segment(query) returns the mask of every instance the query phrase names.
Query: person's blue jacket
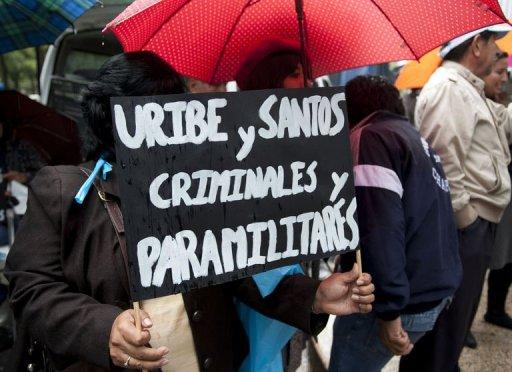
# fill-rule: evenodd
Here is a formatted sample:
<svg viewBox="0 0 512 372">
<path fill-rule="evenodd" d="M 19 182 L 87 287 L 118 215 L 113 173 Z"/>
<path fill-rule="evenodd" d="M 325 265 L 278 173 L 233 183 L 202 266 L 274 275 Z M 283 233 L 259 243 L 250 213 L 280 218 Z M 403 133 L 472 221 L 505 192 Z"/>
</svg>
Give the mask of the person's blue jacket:
<svg viewBox="0 0 512 372">
<path fill-rule="evenodd" d="M 364 270 L 372 275 L 376 288 L 376 300 L 374 308 L 379 318 L 391 321 L 403 313 L 419 313 L 434 307 L 444 298 L 453 295 L 461 280 L 462 271 L 458 250 L 457 232 L 452 209 L 448 182 L 445 177 L 439 158 L 417 131 L 404 117 L 385 112 L 375 112 L 351 130 L 351 139 L 362 254 Z"/>
</svg>

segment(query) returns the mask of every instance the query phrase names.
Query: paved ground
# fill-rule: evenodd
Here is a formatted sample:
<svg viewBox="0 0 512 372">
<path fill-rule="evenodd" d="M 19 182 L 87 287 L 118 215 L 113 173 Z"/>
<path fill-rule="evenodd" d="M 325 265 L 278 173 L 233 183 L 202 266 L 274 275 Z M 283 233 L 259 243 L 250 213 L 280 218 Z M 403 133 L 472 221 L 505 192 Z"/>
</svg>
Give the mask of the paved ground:
<svg viewBox="0 0 512 372">
<path fill-rule="evenodd" d="M 460 364 L 463 372 L 508 372 L 512 371 L 512 331 L 491 325 L 483 321 L 483 316 L 485 312 L 487 300 L 487 293 L 485 288 L 476 318 L 472 329 L 479 346 L 476 350 L 465 348 L 462 355 Z M 507 303 L 507 310 L 508 314 L 512 314 L 512 292 L 510 290 Z"/>
</svg>

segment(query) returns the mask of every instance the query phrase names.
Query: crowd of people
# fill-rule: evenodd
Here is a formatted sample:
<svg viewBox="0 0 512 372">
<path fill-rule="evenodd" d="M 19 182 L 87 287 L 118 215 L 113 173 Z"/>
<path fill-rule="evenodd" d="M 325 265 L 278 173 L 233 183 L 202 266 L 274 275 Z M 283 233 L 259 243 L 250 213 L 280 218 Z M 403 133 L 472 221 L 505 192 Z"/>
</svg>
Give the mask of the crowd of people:
<svg viewBox="0 0 512 372">
<path fill-rule="evenodd" d="M 414 115 L 407 116 L 399 91 L 382 77 L 362 76 L 352 80 L 345 87 L 361 241 L 363 275 L 349 255 L 341 256 L 340 270 L 320 282 L 300 273 L 283 278 L 271 295 L 262 298 L 252 278 L 142 302 L 142 330 L 137 330 L 130 297 L 124 233 L 116 175 L 113 127 L 110 109 L 110 97 L 225 91 L 225 85 L 213 86 L 191 79 L 184 80 L 168 65 L 148 51 L 118 55 L 106 62 L 86 91 L 83 102 L 84 117 L 98 143 L 83 166 L 45 167 L 34 176 L 26 172 L 24 182 L 31 178 L 28 208 L 6 263 L 10 300 L 17 322 L 17 335 L 12 370 L 24 370 L 26 363 L 34 363 L 34 344 L 43 349 L 44 363 L 59 371 L 129 368 L 159 369 L 174 371 L 236 371 L 250 350 L 233 301 L 235 297 L 260 312 L 316 336 L 325 326 L 328 314 L 336 315 L 329 371 L 379 371 L 395 355 L 401 355 L 400 371 L 459 371 L 458 361 L 476 313 L 487 270 L 491 269 L 488 281 L 488 303 L 486 321 L 512 330 L 512 319 L 505 313 L 505 302 L 512 279 L 511 184 L 509 172 L 512 116 L 502 89 L 508 78 L 508 56 L 499 50 L 495 42 L 504 33 L 493 27 L 460 36 L 441 48 L 442 63 L 415 100 Z M 308 87 L 312 83 L 303 78 L 301 51 L 278 45 L 247 58 L 236 78 L 240 90 Z M 73 198 L 100 156 L 115 165 L 107 179 L 95 182 L 99 197 L 92 193 L 81 206 Z M 170 333 L 163 337 L 155 330 L 168 328 Z"/>
</svg>

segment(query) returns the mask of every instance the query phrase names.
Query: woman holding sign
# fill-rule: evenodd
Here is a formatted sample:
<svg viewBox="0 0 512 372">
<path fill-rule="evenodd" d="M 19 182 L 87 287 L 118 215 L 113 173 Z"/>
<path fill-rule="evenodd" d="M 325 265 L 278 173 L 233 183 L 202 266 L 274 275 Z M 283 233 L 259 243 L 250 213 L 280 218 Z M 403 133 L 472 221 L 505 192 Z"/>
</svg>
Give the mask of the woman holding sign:
<svg viewBox="0 0 512 372">
<path fill-rule="evenodd" d="M 300 275 L 291 275 L 284 278 L 270 295 L 264 298 L 251 278 L 171 296 L 175 312 L 168 322 L 175 325 L 173 343 L 152 348 L 152 337 L 160 332 L 149 313 L 141 311 L 142 329 L 138 330 L 135 324 L 136 314 L 131 304 L 122 218 L 116 205 L 120 202 L 115 167 L 111 171 L 103 165 L 105 179 L 94 179 L 98 192 L 90 192 L 79 205 L 74 199 L 94 164 L 88 163 L 81 167 L 68 166 L 46 167 L 33 180 L 29 197 L 28 210 L 7 261 L 6 274 L 10 282 L 10 299 L 18 323 L 17 360 L 12 363 L 12 370 L 27 369 L 21 362 L 26 356 L 30 340 L 36 340 L 44 347 L 51 366 L 58 370 L 90 370 L 94 368 L 109 370 L 115 367 L 155 369 L 168 365 L 165 370 L 193 371 L 206 369 L 216 371 L 236 371 L 248 352 L 247 340 L 232 299 L 236 298 L 265 315 L 285 322 L 312 334 L 318 333 L 324 326 L 327 319 L 325 313 L 340 315 L 371 311 L 374 287 L 368 274 L 360 276 L 356 266 L 351 273 L 334 274 L 322 282 Z M 97 80 L 90 84 L 83 103 L 85 117 L 99 144 L 94 156 L 101 154 L 115 164 L 110 98 L 117 96 L 137 96 L 184 93 L 183 83 L 174 70 L 149 52 L 116 55 L 100 69 Z"/>
</svg>

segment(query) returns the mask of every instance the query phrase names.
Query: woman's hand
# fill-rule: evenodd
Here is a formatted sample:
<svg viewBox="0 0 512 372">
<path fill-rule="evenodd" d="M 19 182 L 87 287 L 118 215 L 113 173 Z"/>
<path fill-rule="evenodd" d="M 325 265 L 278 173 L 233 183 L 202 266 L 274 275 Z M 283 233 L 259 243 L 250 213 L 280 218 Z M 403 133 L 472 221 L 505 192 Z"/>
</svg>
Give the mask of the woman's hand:
<svg viewBox="0 0 512 372">
<path fill-rule="evenodd" d="M 115 320 L 112 326 L 109 343 L 110 355 L 114 365 L 125 368 L 134 369 L 149 369 L 147 370 L 157 369 L 169 363 L 164 357 L 170 351 L 165 347 L 160 347 L 156 349 L 147 346 L 151 338 L 149 329 L 152 325 L 150 318 L 144 311 L 140 310 L 140 316 L 142 320 L 142 330 L 138 331 L 135 325 L 135 310 L 126 310 L 119 315 Z"/>
<path fill-rule="evenodd" d="M 344 273 L 335 273 L 323 280 L 317 290 L 312 310 L 316 313 L 324 313 L 341 316 L 356 313 L 369 313 L 372 309 L 372 304 L 376 298 L 373 294 L 375 288 L 371 281 L 371 276 L 365 272 L 359 277 L 359 270 L 356 263 L 350 272 Z"/>
</svg>

